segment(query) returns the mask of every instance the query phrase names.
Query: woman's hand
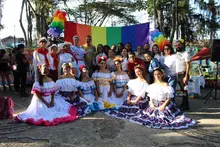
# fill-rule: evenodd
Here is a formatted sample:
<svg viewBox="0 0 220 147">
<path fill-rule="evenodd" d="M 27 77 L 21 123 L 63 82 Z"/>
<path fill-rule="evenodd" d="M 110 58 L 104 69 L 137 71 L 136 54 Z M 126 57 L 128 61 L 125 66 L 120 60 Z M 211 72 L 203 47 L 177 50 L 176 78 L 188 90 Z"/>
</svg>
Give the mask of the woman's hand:
<svg viewBox="0 0 220 147">
<path fill-rule="evenodd" d="M 108 93 L 108 97 L 110 97 L 112 95 L 112 91 L 109 91 Z"/>
<path fill-rule="evenodd" d="M 45 102 L 45 104 L 49 109 L 51 107 L 49 103 L 47 102 Z"/>
<path fill-rule="evenodd" d="M 139 102 L 136 100 L 134 102 L 130 102 L 134 105 L 135 105 Z"/>
<path fill-rule="evenodd" d="M 150 107 L 153 111 L 155 109 L 155 105 L 152 103 L 151 102 Z"/>
<path fill-rule="evenodd" d="M 54 105 L 54 101 L 51 101 L 50 103 L 50 107 L 53 107 Z"/>
<path fill-rule="evenodd" d="M 130 99 L 127 99 L 127 104 L 131 104 L 131 103 Z"/>
<path fill-rule="evenodd" d="M 98 101 L 100 99 L 97 97 L 95 97 L 95 101 Z"/>
<path fill-rule="evenodd" d="M 164 111 L 165 110 L 165 106 L 163 105 L 162 104 L 159 108 L 160 111 Z"/>
</svg>

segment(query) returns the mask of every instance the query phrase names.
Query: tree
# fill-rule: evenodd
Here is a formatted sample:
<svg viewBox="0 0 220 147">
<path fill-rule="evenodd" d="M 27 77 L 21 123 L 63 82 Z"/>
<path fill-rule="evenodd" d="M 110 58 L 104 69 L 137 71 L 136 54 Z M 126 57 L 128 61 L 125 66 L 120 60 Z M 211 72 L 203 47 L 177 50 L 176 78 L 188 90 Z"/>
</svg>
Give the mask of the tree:
<svg viewBox="0 0 220 147">
<path fill-rule="evenodd" d="M 4 28 L 3 27 L 1 20 L 2 20 L 2 12 L 3 4 L 3 0 L 0 0 L 0 30 Z"/>
<path fill-rule="evenodd" d="M 92 0 L 84 0 L 82 1 L 78 0 L 78 6 L 77 6 L 73 8 L 69 8 L 66 3 L 67 8 L 65 9 L 69 17 L 73 17 L 73 19 L 75 22 L 96 26 L 100 26 L 104 25 L 112 19 L 114 19 L 118 21 L 118 23 L 127 25 L 130 24 L 135 24 L 139 22 L 135 19 L 135 17 L 130 13 L 136 10 L 134 6 L 135 2 L 133 2 L 126 0 L 122 1 L 114 0 L 96 1 Z M 76 2 L 75 5 L 77 5 Z"/>
</svg>

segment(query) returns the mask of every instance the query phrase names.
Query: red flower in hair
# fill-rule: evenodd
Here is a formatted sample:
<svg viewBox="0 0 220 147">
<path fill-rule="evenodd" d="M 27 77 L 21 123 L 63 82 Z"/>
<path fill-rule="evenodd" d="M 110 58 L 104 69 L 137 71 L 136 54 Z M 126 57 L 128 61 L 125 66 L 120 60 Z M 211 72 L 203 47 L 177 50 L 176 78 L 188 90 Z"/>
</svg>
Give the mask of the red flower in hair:
<svg viewBox="0 0 220 147">
<path fill-rule="evenodd" d="M 81 72 L 83 69 L 84 68 L 86 68 L 86 66 L 82 64 L 81 64 L 79 68 Z"/>
<path fill-rule="evenodd" d="M 106 61 L 107 59 L 107 57 L 105 56 L 102 56 L 98 57 L 98 63 L 102 62 L 100 61 L 102 60 Z"/>
</svg>

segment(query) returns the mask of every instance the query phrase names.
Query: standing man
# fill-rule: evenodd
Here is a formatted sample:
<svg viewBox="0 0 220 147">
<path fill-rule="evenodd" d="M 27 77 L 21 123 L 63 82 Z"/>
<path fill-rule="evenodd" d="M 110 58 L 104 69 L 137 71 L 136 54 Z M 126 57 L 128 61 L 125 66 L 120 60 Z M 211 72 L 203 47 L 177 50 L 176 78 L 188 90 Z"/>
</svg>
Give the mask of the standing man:
<svg viewBox="0 0 220 147">
<path fill-rule="evenodd" d="M 189 57 L 188 52 L 186 52 L 183 45 L 181 41 L 176 41 L 175 45 L 176 49 L 176 72 L 177 82 L 179 83 L 180 87 L 183 92 L 183 97 L 181 105 L 180 104 L 180 109 L 183 110 L 189 110 L 188 94 L 187 90 L 188 86 L 187 88 L 189 77 L 190 61 Z"/>
<path fill-rule="evenodd" d="M 93 72 L 93 68 L 94 70 L 95 65 L 93 65 L 94 61 L 93 63 L 93 59 L 92 61 L 94 55 L 96 51 L 96 47 L 92 45 L 92 37 L 89 35 L 87 35 L 86 38 L 86 45 L 85 43 L 82 47 L 86 52 L 87 53 L 86 60 L 85 59 L 86 64 L 89 68 L 89 74 L 91 75 Z"/>
<path fill-rule="evenodd" d="M 27 59 L 23 53 L 24 53 L 24 44 L 19 44 L 17 50 L 15 54 L 15 60 L 14 71 L 16 76 L 13 78 L 15 78 L 14 81 L 14 87 L 17 92 L 21 91 L 20 92 L 20 97 L 26 97 L 30 96 L 26 93 L 26 87 L 25 89 L 26 84 L 27 74 L 29 67 L 28 59 Z"/>
</svg>

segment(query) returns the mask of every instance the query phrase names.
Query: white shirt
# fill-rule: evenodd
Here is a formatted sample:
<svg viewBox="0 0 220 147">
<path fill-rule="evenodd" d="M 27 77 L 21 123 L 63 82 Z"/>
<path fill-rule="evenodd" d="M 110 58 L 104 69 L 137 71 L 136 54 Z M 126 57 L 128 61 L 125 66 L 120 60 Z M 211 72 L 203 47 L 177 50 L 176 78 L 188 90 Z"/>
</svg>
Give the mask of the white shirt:
<svg viewBox="0 0 220 147">
<path fill-rule="evenodd" d="M 123 61 L 121 62 L 122 66 L 122 70 L 125 71 L 129 70 L 128 69 L 127 65 L 128 63 L 128 58 L 123 58 Z"/>
<path fill-rule="evenodd" d="M 47 56 L 49 63 L 49 69 L 53 70 L 57 70 L 56 69 L 54 66 L 54 59 L 50 54 L 49 52 L 47 55 Z"/>
<path fill-rule="evenodd" d="M 176 55 L 176 73 L 185 72 L 186 70 L 186 62 L 190 62 L 189 56 L 188 52 L 184 51 L 185 52 L 177 52 Z"/>
<path fill-rule="evenodd" d="M 166 78 L 168 76 L 174 76 L 176 73 L 176 55 L 171 55 L 169 56 L 161 56 L 159 60 L 160 63 L 164 69 Z"/>
</svg>

